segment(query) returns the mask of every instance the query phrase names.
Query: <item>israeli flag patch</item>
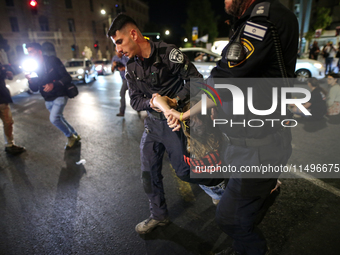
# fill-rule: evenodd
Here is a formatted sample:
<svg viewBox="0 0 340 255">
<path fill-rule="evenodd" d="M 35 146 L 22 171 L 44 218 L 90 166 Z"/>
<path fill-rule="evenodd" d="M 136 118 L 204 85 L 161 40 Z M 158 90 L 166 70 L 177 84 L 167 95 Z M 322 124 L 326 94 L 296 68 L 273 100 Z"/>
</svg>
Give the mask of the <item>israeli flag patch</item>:
<svg viewBox="0 0 340 255">
<path fill-rule="evenodd" d="M 267 27 L 261 25 L 248 21 L 247 22 L 244 31 L 244 35 L 252 38 L 258 40 L 262 41 L 265 36 L 267 29 Z"/>
</svg>

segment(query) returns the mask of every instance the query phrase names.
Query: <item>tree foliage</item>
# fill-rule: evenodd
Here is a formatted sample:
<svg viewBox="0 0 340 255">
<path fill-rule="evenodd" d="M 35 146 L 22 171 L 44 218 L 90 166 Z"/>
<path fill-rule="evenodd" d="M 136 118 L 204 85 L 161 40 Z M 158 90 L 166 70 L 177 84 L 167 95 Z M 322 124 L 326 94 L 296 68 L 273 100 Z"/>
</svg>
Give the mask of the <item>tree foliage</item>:
<svg viewBox="0 0 340 255">
<path fill-rule="evenodd" d="M 310 27 L 312 28 L 306 33 L 305 37 L 307 41 L 311 41 L 315 34 L 315 30 L 320 29 L 324 30 L 326 28 L 332 23 L 332 18 L 330 14 L 331 10 L 330 8 L 322 7 L 317 10 L 316 19 Z"/>
<path fill-rule="evenodd" d="M 187 13 L 187 20 L 184 26 L 188 38 L 191 38 L 192 32 L 192 27 L 198 27 L 198 36 L 199 38 L 207 34 L 209 35 L 209 42 L 213 42 L 218 35 L 217 18 L 213 11 L 209 0 L 191 0 L 188 6 Z"/>
</svg>

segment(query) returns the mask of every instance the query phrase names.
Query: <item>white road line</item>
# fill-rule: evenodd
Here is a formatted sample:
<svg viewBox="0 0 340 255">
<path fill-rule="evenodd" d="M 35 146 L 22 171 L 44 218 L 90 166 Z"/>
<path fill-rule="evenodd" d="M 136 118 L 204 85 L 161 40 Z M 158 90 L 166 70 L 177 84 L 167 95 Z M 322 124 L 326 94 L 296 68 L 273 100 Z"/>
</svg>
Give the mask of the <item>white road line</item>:
<svg viewBox="0 0 340 255">
<path fill-rule="evenodd" d="M 25 107 L 26 107 L 35 103 L 36 101 L 37 100 L 32 100 L 34 101 L 31 101 L 23 105 Z"/>
<path fill-rule="evenodd" d="M 306 180 L 319 187 L 339 197 L 340 197 L 340 190 L 318 179 L 308 174 L 304 173 L 300 173 L 296 172 L 298 173 L 291 173 L 305 179 Z"/>
</svg>

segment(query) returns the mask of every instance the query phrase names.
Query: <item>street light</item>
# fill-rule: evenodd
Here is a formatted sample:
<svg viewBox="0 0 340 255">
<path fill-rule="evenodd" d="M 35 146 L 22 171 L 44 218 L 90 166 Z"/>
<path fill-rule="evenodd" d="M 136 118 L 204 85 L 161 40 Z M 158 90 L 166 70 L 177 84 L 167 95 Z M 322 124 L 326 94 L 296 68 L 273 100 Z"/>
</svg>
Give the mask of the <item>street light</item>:
<svg viewBox="0 0 340 255">
<path fill-rule="evenodd" d="M 188 42 L 188 38 L 184 38 L 184 42 Z"/>
<path fill-rule="evenodd" d="M 101 11 L 102 16 L 103 15 L 107 14 L 106 13 L 106 12 L 103 8 Z"/>
<path fill-rule="evenodd" d="M 168 30 L 166 30 L 165 33 L 165 35 L 170 35 L 170 31 Z"/>
<path fill-rule="evenodd" d="M 157 34 L 156 39 L 160 39 L 160 36 L 158 35 Z"/>
</svg>

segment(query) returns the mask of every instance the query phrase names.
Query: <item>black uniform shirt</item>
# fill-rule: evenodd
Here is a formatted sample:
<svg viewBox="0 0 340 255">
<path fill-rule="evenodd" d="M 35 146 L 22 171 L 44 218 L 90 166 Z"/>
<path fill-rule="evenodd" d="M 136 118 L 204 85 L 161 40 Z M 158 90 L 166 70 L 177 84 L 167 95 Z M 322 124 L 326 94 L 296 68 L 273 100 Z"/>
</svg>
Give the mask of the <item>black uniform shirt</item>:
<svg viewBox="0 0 340 255">
<path fill-rule="evenodd" d="M 190 94 L 195 95 L 200 90 L 191 88 L 191 94 L 190 91 L 190 78 L 202 78 L 202 76 L 195 67 L 189 60 L 187 56 L 177 49 L 175 45 L 167 44 L 163 42 L 155 42 L 149 41 L 151 48 L 150 58 L 146 58 L 142 61 L 136 56 L 130 59 L 127 65 L 126 77 L 128 82 L 130 102 L 133 109 L 139 111 L 144 110 L 153 111 L 149 105 L 152 94 L 157 93 L 163 96 L 167 96 L 171 98 L 179 97 L 182 102 L 189 98 Z M 157 54 L 160 58 L 161 62 L 157 67 L 153 65 L 155 63 Z"/>
<path fill-rule="evenodd" d="M 228 48 L 235 39 L 235 34 L 231 39 L 230 43 L 223 50 L 221 59 L 211 73 L 211 78 L 278 78 L 282 77 L 274 44 L 272 31 L 269 26 L 274 23 L 280 40 L 282 51 L 284 65 L 287 73 L 287 77 L 293 78 L 294 76 L 297 55 L 298 39 L 298 24 L 296 16 L 289 10 L 276 0 L 256 0 L 235 23 L 234 31 L 240 31 L 244 28 L 241 37 L 242 43 L 246 51 L 246 59 L 238 63 L 233 63 L 227 60 L 226 56 Z M 245 103 L 247 100 L 247 87 L 253 87 L 253 100 L 255 109 L 264 110 L 270 109 L 272 102 L 272 90 L 273 84 L 262 82 L 256 83 L 249 79 L 249 82 L 243 82 L 238 85 L 245 95 Z M 274 132 L 281 127 L 278 122 L 273 129 L 270 121 L 262 127 L 242 127 L 242 125 L 220 125 L 222 131 L 233 137 L 237 137 L 260 138 Z M 222 90 L 220 88 L 219 92 L 223 102 L 222 111 L 219 117 L 228 120 L 232 119 L 239 122 L 244 120 L 273 118 L 278 119 L 282 119 L 280 105 L 280 100 L 277 109 L 271 116 L 258 116 L 251 113 L 246 106 L 244 115 L 234 117 L 231 110 L 232 106 L 232 100 L 231 94 L 225 95 L 226 89 Z M 263 2 L 270 2 L 270 7 L 266 10 L 262 8 L 254 12 L 265 14 L 268 10 L 268 15 L 251 17 L 254 7 L 258 4 Z"/>
<path fill-rule="evenodd" d="M 316 119 L 321 118 L 325 115 L 327 111 L 327 107 L 326 102 L 324 99 L 324 97 L 320 88 L 315 88 L 311 93 L 311 98 L 309 102 L 311 103 L 311 106 L 309 108 L 311 112 L 312 116 L 312 117 Z"/>
<path fill-rule="evenodd" d="M 36 73 L 38 74 L 38 78 L 31 78 L 31 81 L 29 85 L 32 91 L 39 91 L 46 101 L 52 101 L 58 97 L 62 96 L 66 96 L 66 89 L 65 85 L 71 83 L 72 78 L 67 71 L 64 66 L 60 59 L 54 56 L 44 56 L 44 60 L 42 64 L 39 68 Z M 44 92 L 44 85 L 49 83 L 53 83 L 54 86 L 51 92 Z"/>
</svg>

